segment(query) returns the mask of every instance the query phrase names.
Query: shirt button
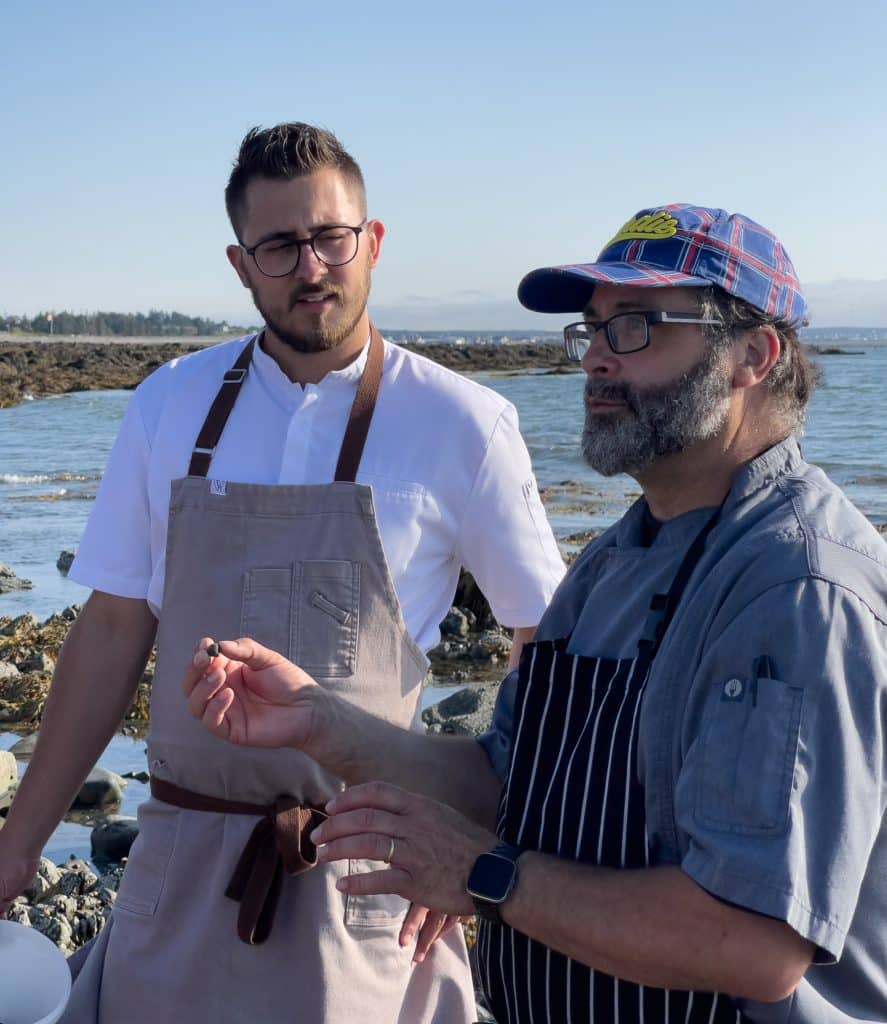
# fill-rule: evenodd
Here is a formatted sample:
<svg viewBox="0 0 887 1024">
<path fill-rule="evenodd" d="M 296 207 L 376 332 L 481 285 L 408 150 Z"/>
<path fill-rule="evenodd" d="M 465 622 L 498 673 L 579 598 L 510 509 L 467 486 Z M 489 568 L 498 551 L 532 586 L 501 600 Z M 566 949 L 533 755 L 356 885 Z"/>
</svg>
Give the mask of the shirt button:
<svg viewBox="0 0 887 1024">
<path fill-rule="evenodd" d="M 742 680 L 734 678 L 727 681 L 724 686 L 724 692 L 725 696 L 731 699 L 736 699 L 741 695 L 743 688 Z"/>
</svg>

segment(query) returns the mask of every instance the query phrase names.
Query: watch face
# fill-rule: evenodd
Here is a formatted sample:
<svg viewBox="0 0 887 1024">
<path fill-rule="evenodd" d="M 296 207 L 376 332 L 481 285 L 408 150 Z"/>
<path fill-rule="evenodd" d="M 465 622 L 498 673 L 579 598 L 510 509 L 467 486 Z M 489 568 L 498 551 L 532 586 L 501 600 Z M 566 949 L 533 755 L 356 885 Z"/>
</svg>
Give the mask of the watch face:
<svg viewBox="0 0 887 1024">
<path fill-rule="evenodd" d="M 511 890 L 517 870 L 515 863 L 509 858 L 492 853 L 487 853 L 478 857 L 470 874 L 466 888 L 470 895 L 489 902 L 500 903 L 506 899 Z"/>
</svg>

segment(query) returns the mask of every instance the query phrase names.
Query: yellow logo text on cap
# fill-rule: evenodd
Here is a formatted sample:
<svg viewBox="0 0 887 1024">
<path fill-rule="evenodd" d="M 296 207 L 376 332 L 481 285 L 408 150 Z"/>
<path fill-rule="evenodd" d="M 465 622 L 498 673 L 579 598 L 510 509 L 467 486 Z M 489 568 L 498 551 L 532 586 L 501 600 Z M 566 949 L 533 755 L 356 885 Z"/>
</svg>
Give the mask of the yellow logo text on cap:
<svg viewBox="0 0 887 1024">
<path fill-rule="evenodd" d="M 678 224 L 676 219 L 665 211 L 660 211 L 635 218 L 628 221 L 604 248 L 606 248 L 619 242 L 635 239 L 644 240 L 664 239 L 672 236 L 676 233 Z"/>
</svg>

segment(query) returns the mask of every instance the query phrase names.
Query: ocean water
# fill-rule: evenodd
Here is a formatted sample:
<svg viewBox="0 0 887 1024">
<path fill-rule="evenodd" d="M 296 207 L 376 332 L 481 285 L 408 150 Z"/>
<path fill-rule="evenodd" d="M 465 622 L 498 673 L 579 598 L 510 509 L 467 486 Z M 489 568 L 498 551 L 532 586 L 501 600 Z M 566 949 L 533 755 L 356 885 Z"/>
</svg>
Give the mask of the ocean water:
<svg viewBox="0 0 887 1024">
<path fill-rule="evenodd" d="M 0 411 L 0 561 L 34 583 L 33 589 L 0 595 L 0 615 L 17 615 L 29 610 L 42 619 L 72 603 L 84 601 L 89 593 L 59 572 L 55 564 L 61 551 L 76 549 L 130 392 L 81 392 L 32 401 Z M 578 453 L 582 422 L 582 374 L 523 373 L 514 375 L 478 373 L 474 378 L 499 392 L 515 404 L 552 525 L 557 537 L 607 526 L 620 515 L 639 492 L 636 483 L 628 477 L 602 478 L 583 463 Z M 873 521 L 887 523 L 887 435 L 883 415 L 883 382 L 887 377 L 887 345 L 859 348 L 860 355 L 819 356 L 826 380 L 812 400 L 802 446 L 808 460 L 821 466 Z M 118 772 L 144 770 L 144 741 L 117 736 L 99 763 Z M 72 853 L 87 856 L 89 829 L 74 823 L 63 823 L 44 852 L 56 861 Z M 132 814 L 145 794 L 146 786 L 133 780 L 128 785 L 121 813 Z M 18 737 L 0 732 L 0 749 L 8 749 Z M 426 705 L 442 695 L 432 688 L 425 695 Z"/>
</svg>

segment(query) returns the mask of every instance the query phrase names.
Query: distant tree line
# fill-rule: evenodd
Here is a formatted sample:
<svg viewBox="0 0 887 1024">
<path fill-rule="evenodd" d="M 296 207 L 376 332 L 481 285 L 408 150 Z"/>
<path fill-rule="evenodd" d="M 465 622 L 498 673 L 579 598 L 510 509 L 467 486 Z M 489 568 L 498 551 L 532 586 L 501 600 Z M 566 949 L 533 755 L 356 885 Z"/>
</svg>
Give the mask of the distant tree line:
<svg viewBox="0 0 887 1024">
<path fill-rule="evenodd" d="M 120 336 L 168 336 L 213 335 L 229 333 L 245 333 L 245 329 L 200 317 L 191 317 L 180 313 L 152 310 L 147 314 L 139 313 L 99 312 L 75 313 L 64 311 L 41 312 L 32 318 L 0 315 L 0 330 L 10 332 L 69 335 Z"/>
</svg>

